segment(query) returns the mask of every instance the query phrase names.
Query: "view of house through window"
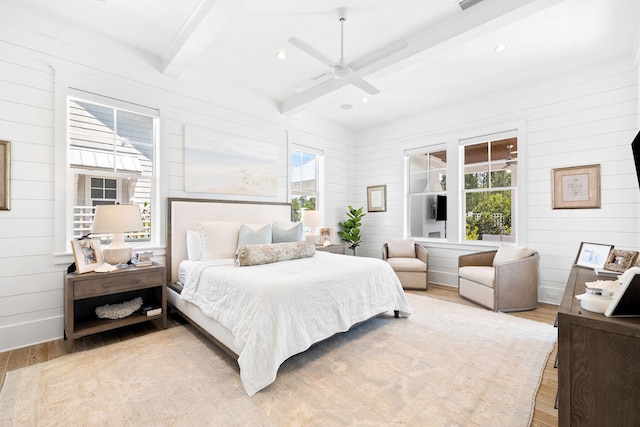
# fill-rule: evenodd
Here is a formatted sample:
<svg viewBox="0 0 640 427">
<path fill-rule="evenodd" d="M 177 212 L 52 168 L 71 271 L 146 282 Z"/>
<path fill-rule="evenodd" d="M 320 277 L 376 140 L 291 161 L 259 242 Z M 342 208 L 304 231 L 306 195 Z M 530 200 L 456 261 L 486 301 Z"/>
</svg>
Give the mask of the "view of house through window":
<svg viewBox="0 0 640 427">
<path fill-rule="evenodd" d="M 73 237 L 77 238 L 90 233 L 96 206 L 104 204 L 134 204 L 140 207 L 144 226 L 144 230 L 126 235 L 127 240 L 151 238 L 151 227 L 152 191 L 154 171 L 154 150 L 156 138 L 156 117 L 76 99 L 70 98 L 68 102 L 69 137 L 69 167 L 74 180 L 73 217 Z"/>
<path fill-rule="evenodd" d="M 291 154 L 291 221 L 301 221 L 301 210 L 315 210 L 318 205 L 319 181 L 319 163 L 320 154 L 310 152 L 294 148 Z"/>
<path fill-rule="evenodd" d="M 504 139 L 469 144 L 463 146 L 464 177 L 465 240 L 502 241 L 515 242 L 515 230 L 513 222 L 516 218 L 515 211 L 515 198 L 517 187 L 517 158 L 518 142 L 516 137 Z"/>
<path fill-rule="evenodd" d="M 446 149 L 434 151 L 408 155 L 409 190 L 408 199 L 408 211 L 409 233 L 411 237 L 446 238 L 447 210 L 446 176 L 447 158 Z"/>
</svg>

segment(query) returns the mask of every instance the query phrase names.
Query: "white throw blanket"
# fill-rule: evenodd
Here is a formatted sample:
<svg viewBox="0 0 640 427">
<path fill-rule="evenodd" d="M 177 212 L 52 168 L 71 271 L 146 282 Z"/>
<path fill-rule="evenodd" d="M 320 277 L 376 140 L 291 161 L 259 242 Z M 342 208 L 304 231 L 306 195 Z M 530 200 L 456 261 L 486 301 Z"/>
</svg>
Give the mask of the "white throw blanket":
<svg viewBox="0 0 640 427">
<path fill-rule="evenodd" d="M 219 322 L 233 333 L 236 345 L 243 348 L 238 360 L 242 382 L 248 394 L 252 395 L 274 381 L 279 367 L 286 359 L 309 348 L 313 344 L 337 333 L 346 331 L 353 325 L 384 312 L 397 310 L 404 316 L 409 316 L 410 310 L 401 285 L 395 273 L 387 263 L 379 259 L 347 256 L 319 252 L 313 257 L 246 267 L 225 266 L 217 262 L 201 261 L 187 273 L 181 297 L 199 307 L 203 313 Z"/>
</svg>

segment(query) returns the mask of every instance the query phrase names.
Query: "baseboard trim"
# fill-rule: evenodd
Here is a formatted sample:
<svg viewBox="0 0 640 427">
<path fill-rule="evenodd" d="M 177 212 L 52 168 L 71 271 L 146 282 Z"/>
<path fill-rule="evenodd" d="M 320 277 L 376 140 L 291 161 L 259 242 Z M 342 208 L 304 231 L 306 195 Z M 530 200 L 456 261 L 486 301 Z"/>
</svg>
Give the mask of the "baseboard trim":
<svg viewBox="0 0 640 427">
<path fill-rule="evenodd" d="M 64 316 L 49 317 L 28 322 L 0 327 L 0 352 L 8 351 L 30 346 L 63 338 L 64 324 Z"/>
</svg>

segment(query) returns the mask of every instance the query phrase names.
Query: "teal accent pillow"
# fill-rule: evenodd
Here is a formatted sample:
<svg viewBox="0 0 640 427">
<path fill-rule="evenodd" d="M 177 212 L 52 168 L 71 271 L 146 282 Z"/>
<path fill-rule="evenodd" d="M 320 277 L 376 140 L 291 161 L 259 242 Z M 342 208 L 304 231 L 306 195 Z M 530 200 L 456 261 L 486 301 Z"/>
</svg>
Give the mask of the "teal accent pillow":
<svg viewBox="0 0 640 427">
<path fill-rule="evenodd" d="M 239 231 L 238 240 L 238 247 L 245 245 L 266 244 L 270 244 L 272 239 L 272 224 L 257 225 L 258 228 L 254 228 L 249 225 L 245 224 L 241 224 Z"/>
<path fill-rule="evenodd" d="M 282 243 L 302 241 L 303 240 L 304 226 L 302 222 L 294 224 L 292 228 L 285 228 L 277 223 L 273 225 L 272 236 L 273 236 L 272 243 Z"/>
</svg>

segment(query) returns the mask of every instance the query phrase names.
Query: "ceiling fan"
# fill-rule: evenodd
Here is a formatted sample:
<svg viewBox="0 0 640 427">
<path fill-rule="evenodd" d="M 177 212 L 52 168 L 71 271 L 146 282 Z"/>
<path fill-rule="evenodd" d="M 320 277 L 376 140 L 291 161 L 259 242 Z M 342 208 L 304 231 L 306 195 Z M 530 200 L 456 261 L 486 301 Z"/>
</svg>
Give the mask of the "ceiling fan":
<svg viewBox="0 0 640 427">
<path fill-rule="evenodd" d="M 314 77 L 308 82 L 300 87 L 295 89 L 296 92 L 303 92 L 311 87 L 331 79 L 344 80 L 366 92 L 371 95 L 379 94 L 380 90 L 356 74 L 358 71 L 395 53 L 407 47 L 408 43 L 403 40 L 392 43 L 366 55 L 351 62 L 347 63 L 344 57 L 344 24 L 346 20 L 346 8 L 338 8 L 338 15 L 341 28 L 340 41 L 340 58 L 337 62 L 333 61 L 312 46 L 297 37 L 292 37 L 288 39 L 289 43 L 322 62 L 332 69 L 329 71 Z"/>
<path fill-rule="evenodd" d="M 505 166 L 502 168 L 504 169 L 508 168 L 513 165 L 517 165 L 517 158 L 513 156 L 516 155 L 518 151 L 512 151 L 513 147 L 513 145 L 507 145 L 506 147 L 508 150 L 508 155 L 505 161 Z"/>
</svg>

